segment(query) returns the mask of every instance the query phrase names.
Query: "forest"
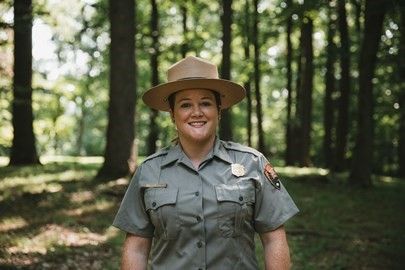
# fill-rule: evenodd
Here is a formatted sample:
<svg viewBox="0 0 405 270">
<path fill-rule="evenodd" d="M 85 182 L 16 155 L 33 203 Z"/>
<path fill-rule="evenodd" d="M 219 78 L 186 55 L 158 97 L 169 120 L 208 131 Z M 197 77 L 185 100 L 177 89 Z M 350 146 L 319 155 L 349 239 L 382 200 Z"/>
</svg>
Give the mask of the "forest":
<svg viewBox="0 0 405 270">
<path fill-rule="evenodd" d="M 0 170 L 0 214 L 12 200 L 10 179 L 17 176 L 28 177 L 27 170 L 49 172 L 67 167 L 55 168 L 67 160 L 84 158 L 101 160 L 96 166 L 74 163 L 91 175 L 83 177 L 102 185 L 102 195 L 107 185 L 131 176 L 142 159 L 171 143 L 176 133 L 168 114 L 152 110 L 142 103 L 142 94 L 151 87 L 167 81 L 167 69 L 174 63 L 191 54 L 218 64 L 220 78 L 231 80 L 245 87 L 248 95 L 240 104 L 222 112 L 218 135 L 223 140 L 230 140 L 254 147 L 263 153 L 288 178 L 295 178 L 288 172 L 316 171 L 320 179 L 361 188 L 356 192 L 368 192 L 369 188 L 381 188 L 382 182 L 403 184 L 405 177 L 405 0 L 227 0 L 218 1 L 106 0 L 2 0 L 0 4 Z M 398 208 L 403 200 L 396 196 L 391 203 Z M 0 224 L 0 232 L 7 232 L 6 224 Z M 303 254 L 296 264 L 313 254 Z M 63 161 L 52 165 L 49 159 Z M 9 254 L 0 248 L 0 255 Z M 31 196 L 22 191 L 21 196 Z M 402 244 L 395 252 L 403 250 Z M 396 224 L 404 224 L 401 218 Z"/>
<path fill-rule="evenodd" d="M 172 64 L 187 55 L 196 55 L 219 64 L 220 77 L 245 85 L 248 95 L 244 102 L 231 110 L 225 111 L 219 134 L 222 139 L 235 141 L 255 147 L 280 165 L 327 168 L 337 172 L 350 171 L 360 186 L 370 185 L 370 174 L 404 176 L 404 120 L 404 8 L 401 1 L 291 1 L 160 1 L 143 1 L 115 4 L 109 8 L 107 1 L 29 1 L 1 2 L 1 109 L 0 155 L 10 157 L 10 165 L 37 162 L 42 155 L 105 156 L 105 164 L 102 170 L 106 176 L 131 172 L 132 168 L 123 168 L 138 156 L 145 156 L 170 143 L 174 130 L 167 116 L 145 107 L 140 100 L 142 93 L 152 86 L 166 81 L 166 70 Z"/>
</svg>

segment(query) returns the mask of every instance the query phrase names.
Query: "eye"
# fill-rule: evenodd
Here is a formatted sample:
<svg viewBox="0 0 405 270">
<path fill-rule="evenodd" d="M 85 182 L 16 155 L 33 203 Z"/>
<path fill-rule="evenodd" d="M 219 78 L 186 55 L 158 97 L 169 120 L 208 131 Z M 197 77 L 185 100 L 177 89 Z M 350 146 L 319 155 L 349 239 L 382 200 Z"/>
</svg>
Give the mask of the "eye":
<svg viewBox="0 0 405 270">
<path fill-rule="evenodd" d="M 191 104 L 189 103 L 181 103 L 180 106 L 180 108 L 187 108 L 191 106 Z"/>
<path fill-rule="evenodd" d="M 202 108 L 203 107 L 207 107 L 212 106 L 212 103 L 208 101 L 205 101 L 201 103 Z"/>
</svg>

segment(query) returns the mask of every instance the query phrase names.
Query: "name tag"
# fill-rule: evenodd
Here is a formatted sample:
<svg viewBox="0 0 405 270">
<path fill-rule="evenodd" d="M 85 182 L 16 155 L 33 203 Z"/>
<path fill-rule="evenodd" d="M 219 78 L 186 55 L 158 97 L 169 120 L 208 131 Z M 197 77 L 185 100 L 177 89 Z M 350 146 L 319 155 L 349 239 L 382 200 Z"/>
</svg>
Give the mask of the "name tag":
<svg viewBox="0 0 405 270">
<path fill-rule="evenodd" d="M 156 184 L 147 184 L 143 187 L 148 188 L 167 188 L 167 184 L 165 183 L 158 183 Z"/>
</svg>

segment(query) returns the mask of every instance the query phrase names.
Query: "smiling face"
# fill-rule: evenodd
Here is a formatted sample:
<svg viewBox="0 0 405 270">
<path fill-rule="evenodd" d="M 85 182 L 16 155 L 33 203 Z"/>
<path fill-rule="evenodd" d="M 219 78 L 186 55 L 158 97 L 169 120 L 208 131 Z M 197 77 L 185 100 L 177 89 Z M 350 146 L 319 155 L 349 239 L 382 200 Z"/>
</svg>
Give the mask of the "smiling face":
<svg viewBox="0 0 405 270">
<path fill-rule="evenodd" d="M 201 144 L 210 143 L 214 141 L 220 110 L 213 92 L 205 89 L 192 89 L 188 90 L 184 90 L 176 93 L 172 110 L 170 112 L 173 120 L 177 128 L 180 142 L 184 145 L 189 144 Z"/>
</svg>

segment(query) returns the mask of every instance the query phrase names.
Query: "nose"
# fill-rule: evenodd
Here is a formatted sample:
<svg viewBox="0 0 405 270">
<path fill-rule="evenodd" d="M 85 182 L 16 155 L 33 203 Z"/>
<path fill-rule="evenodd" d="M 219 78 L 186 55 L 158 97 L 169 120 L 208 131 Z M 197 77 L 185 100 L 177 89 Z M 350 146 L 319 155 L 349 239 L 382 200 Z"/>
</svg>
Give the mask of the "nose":
<svg viewBox="0 0 405 270">
<path fill-rule="evenodd" d="M 204 114 L 203 113 L 201 109 L 200 106 L 193 106 L 192 116 L 196 117 L 200 117 Z"/>
</svg>

